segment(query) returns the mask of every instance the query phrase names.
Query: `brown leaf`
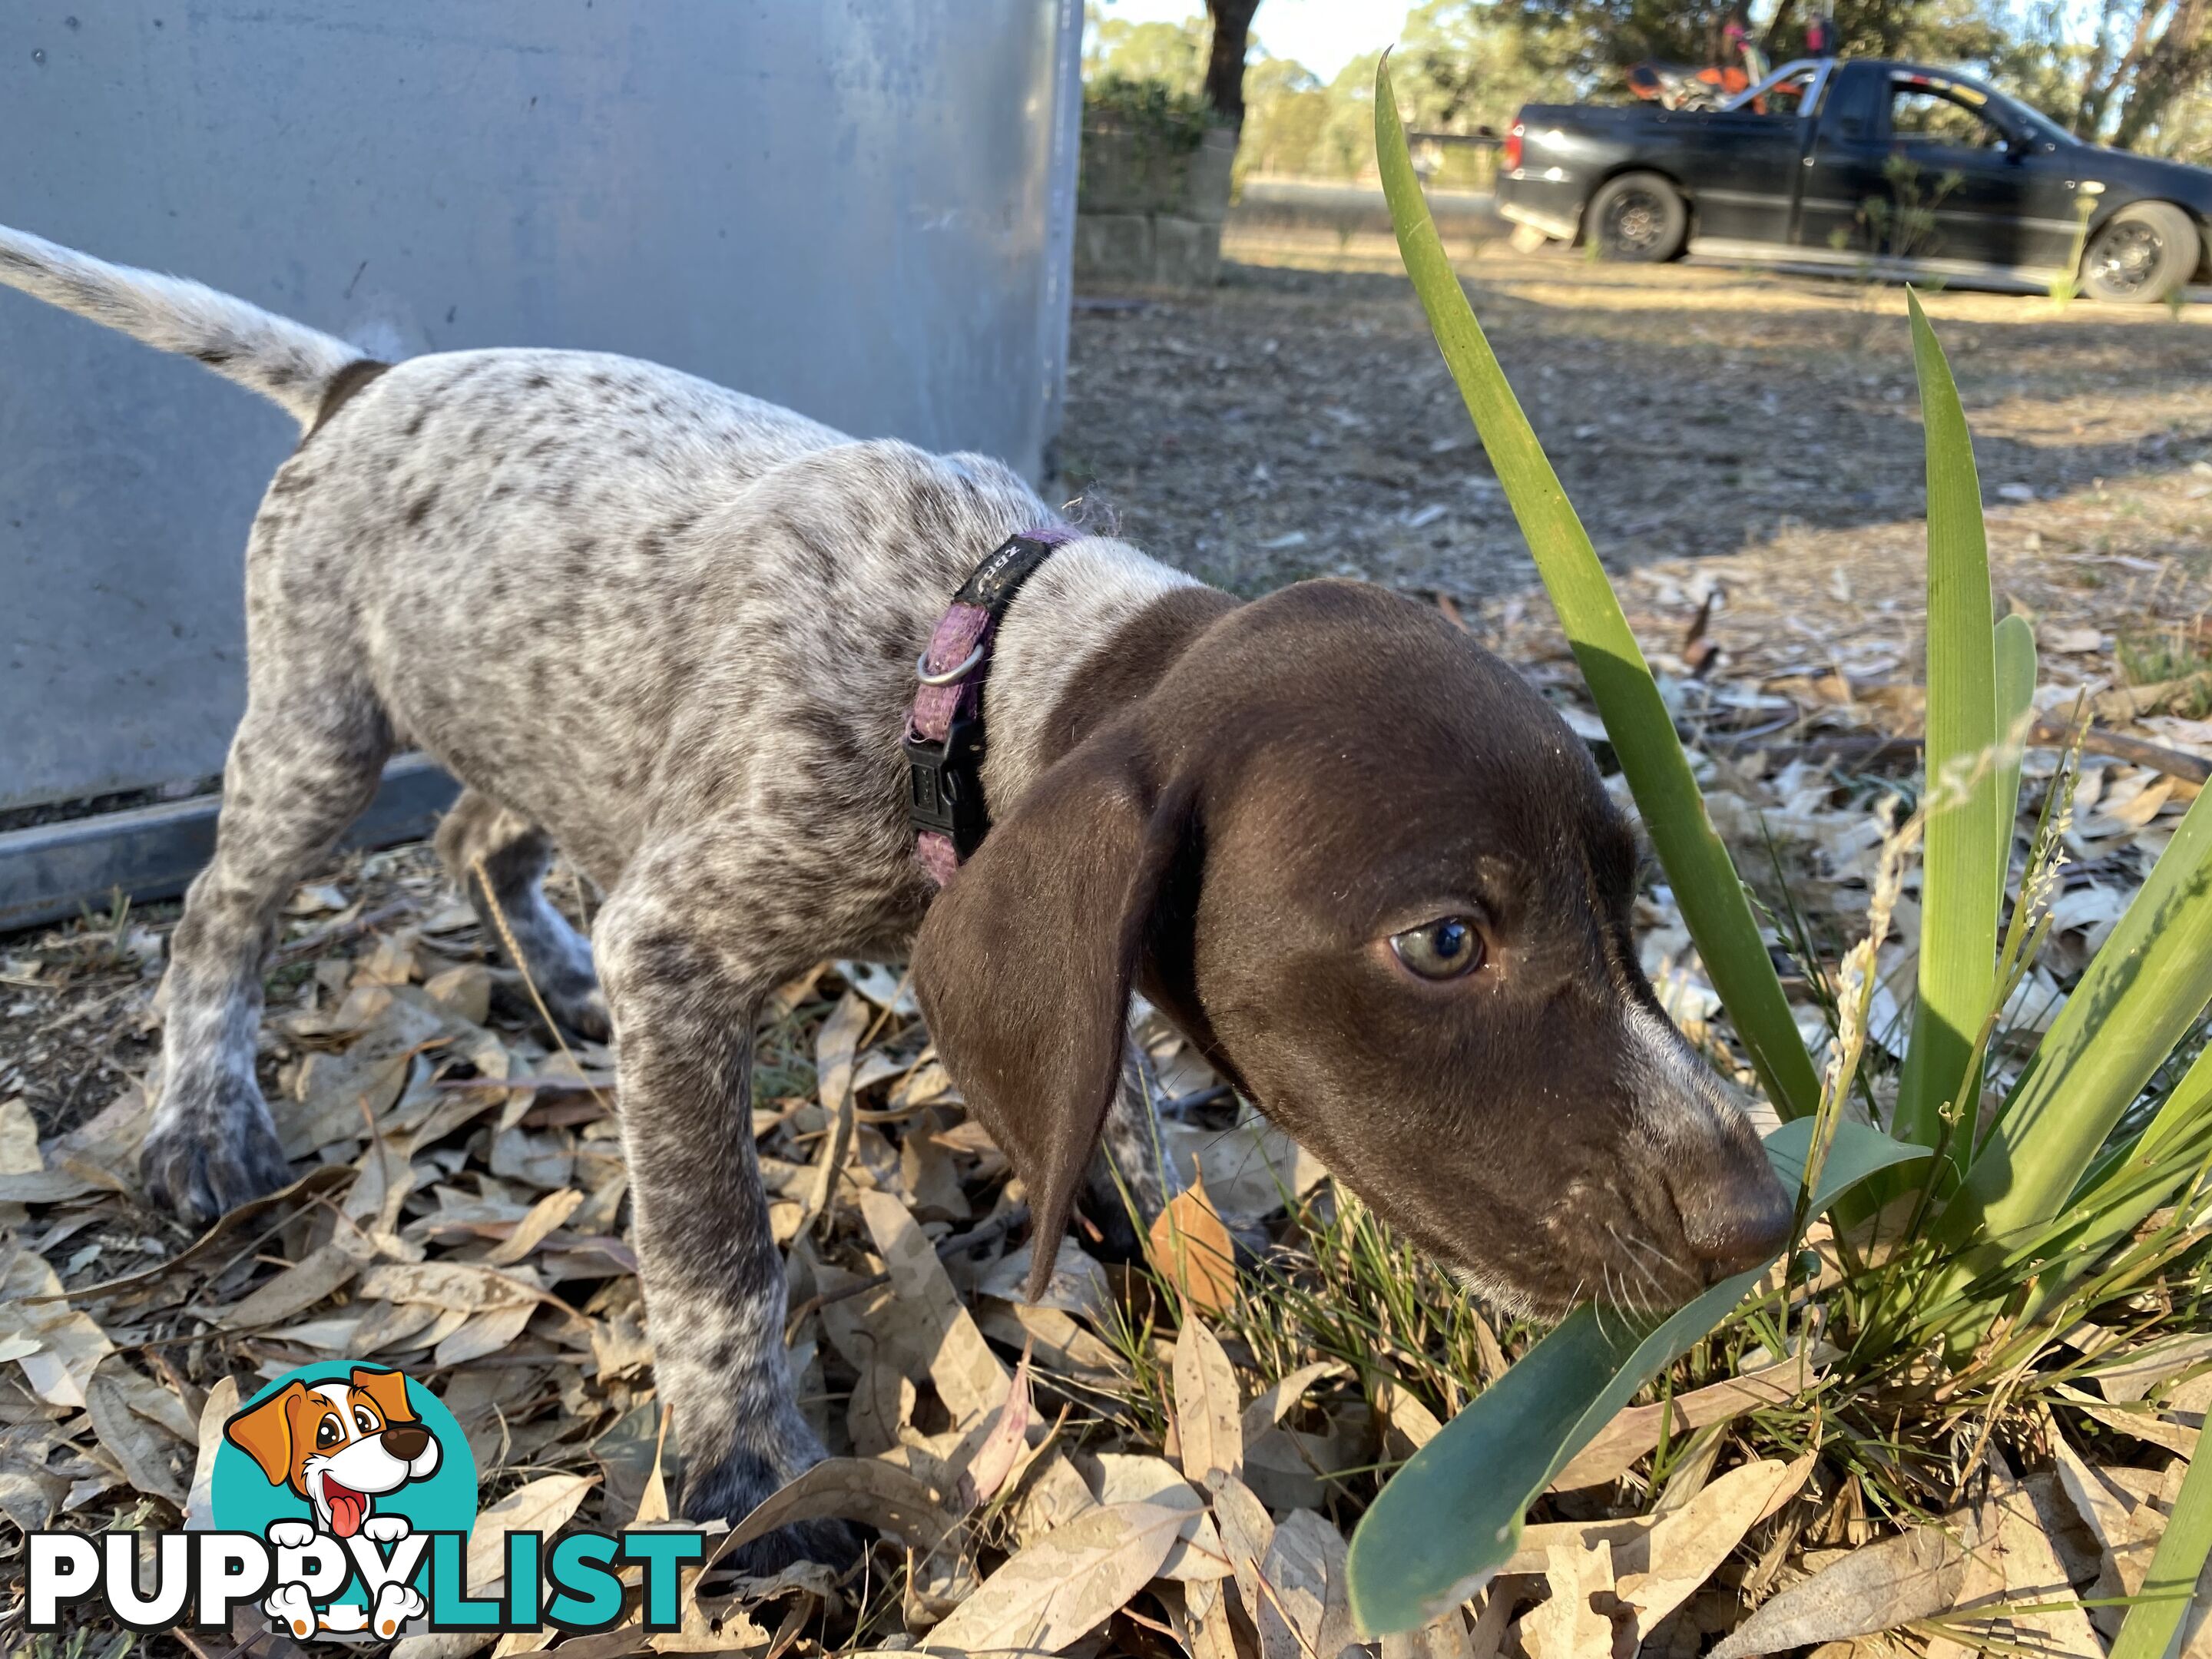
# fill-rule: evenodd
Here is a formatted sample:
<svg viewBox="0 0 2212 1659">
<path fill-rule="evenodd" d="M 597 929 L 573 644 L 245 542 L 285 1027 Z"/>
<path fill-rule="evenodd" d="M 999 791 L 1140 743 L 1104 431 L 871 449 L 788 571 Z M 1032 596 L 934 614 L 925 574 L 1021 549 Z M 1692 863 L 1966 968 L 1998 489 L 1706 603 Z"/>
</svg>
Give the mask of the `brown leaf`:
<svg viewBox="0 0 2212 1659">
<path fill-rule="evenodd" d="M 929 1638 L 928 1646 L 966 1654 L 1010 1649 L 1054 1654 L 1097 1628 L 1152 1580 L 1181 1533 L 1188 1512 L 1162 1505 L 1128 1504 L 1095 1508 L 1020 1551 L 990 1576 Z"/>
<path fill-rule="evenodd" d="M 1242 1476 L 1243 1453 L 1241 1406 L 1235 1372 L 1221 1344 L 1199 1317 L 1187 1316 L 1177 1335 L 1172 1365 L 1175 1415 L 1182 1471 L 1194 1483 L 1208 1486 L 1217 1475 Z"/>
<path fill-rule="evenodd" d="M 881 1191 L 860 1194 L 859 1207 L 892 1279 L 890 1316 L 917 1333 L 931 1379 L 958 1427 L 964 1428 L 999 1408 L 1011 1385 L 1007 1372 L 988 1346 L 945 1273 L 934 1246 L 899 1200 Z"/>
<path fill-rule="evenodd" d="M 1239 1480 L 1231 1476 L 1218 1482 L 1212 1492 L 1212 1508 L 1247 1614 L 1256 1625 L 1264 1598 L 1258 1586 L 1261 1567 L 1273 1545 L 1275 1525 L 1260 1498 Z"/>
<path fill-rule="evenodd" d="M 0 1176 L 11 1176 L 39 1172 L 46 1167 L 40 1151 L 38 1127 L 25 1100 L 19 1096 L 0 1102 Z"/>
<path fill-rule="evenodd" d="M 467 1559 L 466 1582 L 473 1590 L 485 1590 L 503 1579 L 506 1565 L 506 1537 L 509 1532 L 535 1532 L 550 1536 L 566 1526 L 596 1480 L 594 1476 L 566 1474 L 549 1475 L 531 1481 L 489 1507 L 481 1510 L 471 1532 Z"/>
<path fill-rule="evenodd" d="M 2100 1592 L 2131 1596 L 2138 1593 L 2149 1568 L 2165 1521 L 2148 1498 L 2130 1491 L 2114 1469 L 2093 1468 L 2081 1460 L 2061 1434 L 2051 1435 L 2054 1459 L 2064 1491 L 2082 1518 L 2096 1534 L 2104 1550 L 2106 1575 L 2118 1585 L 2115 1589 L 2100 1580 Z"/>
<path fill-rule="evenodd" d="M 830 1132 L 823 1139 L 799 1230 L 829 1211 L 849 1149 L 855 1124 L 856 1105 L 853 1087 L 854 1061 L 858 1041 L 872 1018 L 867 1002 L 849 990 L 817 1034 L 816 1054 L 819 1099 L 830 1119 Z"/>
<path fill-rule="evenodd" d="M 2095 1378 L 2106 1401 L 2123 1403 L 2136 1401 L 2169 1378 L 2212 1360 L 2212 1333 L 2181 1336 L 2114 1349 L 2125 1356 L 2111 1364 L 2094 1365 L 2087 1374 Z"/>
<path fill-rule="evenodd" d="M 1336 1527 L 1311 1510 L 1297 1510 L 1280 1519 L 1261 1566 L 1259 1629 L 1263 1659 L 1313 1654 L 1334 1656 L 1355 1640 L 1346 1586 L 1346 1543 Z"/>
<path fill-rule="evenodd" d="M 1016 1367 L 1007 1395 L 960 1476 L 959 1499 L 964 1507 L 971 1510 L 988 1503 L 1003 1486 L 1026 1449 L 1026 1437 L 1032 1420 L 1029 1354 L 1025 1352 Z"/>
<path fill-rule="evenodd" d="M 465 1323 L 434 1346 L 433 1363 L 441 1369 L 459 1366 L 500 1352 L 520 1336 L 537 1309 L 534 1304 L 489 1310 L 470 1316 Z"/>
<path fill-rule="evenodd" d="M 942 1493 L 911 1473 L 878 1459 L 830 1458 L 813 1466 L 767 1498 L 713 1547 L 702 1565 L 702 1572 L 736 1548 L 790 1522 L 832 1518 L 858 1521 L 895 1535 L 920 1553 L 933 1550 L 959 1526 L 958 1519 L 944 1506 Z"/>
<path fill-rule="evenodd" d="M 428 1261 L 419 1263 L 382 1263 L 363 1274 L 359 1287 L 360 1297 L 399 1304 L 428 1304 L 463 1315 L 538 1302 L 540 1294 L 525 1280 L 493 1269 L 452 1261 Z"/>
<path fill-rule="evenodd" d="M 1279 1423 L 1319 1380 L 1346 1374 L 1350 1369 L 1339 1361 L 1322 1361 L 1304 1365 L 1261 1390 L 1242 1412 L 1241 1438 L 1248 1446 Z"/>
<path fill-rule="evenodd" d="M 1386 1635 L 1381 1638 L 1381 1659 L 1475 1659 L 1466 1618 L 1456 1607 L 1427 1626 L 1410 1632 Z"/>
<path fill-rule="evenodd" d="M 175 1396 L 148 1381 L 118 1357 L 110 1354 L 99 1363 L 86 1389 L 86 1407 L 100 1443 L 137 1491 L 167 1499 L 181 1510 L 187 1502 L 190 1470 L 185 1450 L 197 1442 L 197 1429 Z"/>
<path fill-rule="evenodd" d="M 1228 1577 L 1232 1568 L 1200 1495 L 1176 1468 L 1164 1458 L 1143 1454 L 1101 1453 L 1094 1458 L 1100 1474 L 1096 1496 L 1102 1504 L 1153 1504 L 1182 1510 L 1189 1516 L 1177 1541 L 1158 1571 L 1160 1577 L 1189 1583 L 1206 1583 Z"/>
<path fill-rule="evenodd" d="M 1022 1492 L 1014 1515 L 1017 1536 L 1024 1545 L 1062 1525 L 1097 1504 L 1094 1494 L 1066 1456 L 1054 1450 L 1037 1468 L 1024 1473 Z"/>
<path fill-rule="evenodd" d="M 584 1201 L 584 1194 L 574 1188 L 565 1188 L 550 1193 L 537 1201 L 516 1225 L 514 1232 L 485 1256 L 485 1264 L 495 1267 L 514 1266 L 531 1254 L 551 1232 L 566 1223 Z"/>
<path fill-rule="evenodd" d="M 1025 1290 L 1033 1259 L 1034 1239 L 995 1261 L 974 1284 L 976 1295 L 995 1297 L 1025 1310 L 1062 1311 L 1099 1325 L 1105 1320 L 1115 1300 L 1100 1264 L 1083 1251 L 1072 1236 L 1062 1239 L 1043 1293 L 1031 1300 Z"/>
<path fill-rule="evenodd" d="M 1712 1576 L 1754 1524 L 1801 1489 L 1814 1462 L 1811 1454 L 1789 1465 L 1771 1459 L 1743 1465 L 1719 1477 L 1683 1506 L 1662 1516 L 1642 1540 L 1641 1560 L 1622 1559 L 1625 1552 L 1614 1550 L 1618 1597 L 1634 1607 L 1638 1640 L 1647 1638 L 1657 1625 Z"/>
<path fill-rule="evenodd" d="M 368 1121 L 380 1118 L 398 1102 L 416 1053 L 449 1036 L 447 1018 L 410 1002 L 393 1000 L 342 1054 L 310 1054 L 299 1074 L 299 1109 L 277 1114 L 278 1133 L 287 1158 L 301 1159 L 332 1143 L 366 1139 Z"/>
<path fill-rule="evenodd" d="M 38 1350 L 15 1358 L 35 1395 L 54 1406 L 82 1407 L 96 1365 L 114 1349 L 100 1326 L 64 1300 L 58 1276 L 43 1257 L 28 1249 L 17 1249 L 0 1273 L 0 1334 L 27 1338 L 39 1343 Z"/>
<path fill-rule="evenodd" d="M 1767 1601 L 1714 1650 L 1711 1659 L 1741 1659 L 1875 1633 L 1948 1611 L 1954 1606 L 1965 1581 L 1971 1538 L 1963 1541 L 1940 1528 L 1920 1527 L 1861 1548 Z"/>
<path fill-rule="evenodd" d="M 1818 1372 L 1809 1372 L 1793 1358 L 1776 1365 L 1707 1386 L 1666 1401 L 1624 1409 L 1571 1461 L 1553 1482 L 1551 1491 L 1569 1491 L 1610 1483 L 1658 1444 L 1662 1423 L 1670 1424 L 1670 1433 L 1678 1438 L 1694 1430 L 1733 1418 L 1757 1407 L 1789 1400 L 1820 1380 Z"/>
<path fill-rule="evenodd" d="M 1615 1632 L 1607 1610 L 1616 1586 L 1611 1547 L 1599 1540 L 1584 1548 L 1570 1544 L 1555 1545 L 1547 1551 L 1546 1573 L 1552 1591 L 1549 1598 L 1522 1620 L 1524 1638 L 1533 1652 L 1540 1649 L 1543 1659 L 1613 1659 Z"/>
<path fill-rule="evenodd" d="M 223 1324 L 234 1331 L 253 1331 L 278 1324 L 325 1301 L 360 1273 L 374 1250 L 354 1229 L 341 1226 L 330 1240 L 264 1282 L 223 1314 Z"/>
<path fill-rule="evenodd" d="M 2015 1479 L 1993 1448 L 1987 1455 L 1990 1474 L 1980 1547 L 1974 1553 L 1978 1566 L 1991 1583 L 1977 1599 L 1970 1584 L 1961 1610 L 1971 1613 L 1978 1599 L 1994 1603 L 1985 1616 L 1950 1627 L 1962 1635 L 1973 1635 L 1973 1650 L 2031 1653 L 2056 1659 L 2104 1659 L 2104 1648 L 2086 1611 L 2072 1603 L 2077 1595 L 2027 1486 Z"/>
<path fill-rule="evenodd" d="M 1395 1456 L 1409 1456 L 1440 1431 L 1443 1425 L 1423 1402 L 1414 1396 L 1404 1382 L 1393 1379 L 1384 1383 L 1378 1395 L 1391 1442 L 1389 1450 Z"/>
<path fill-rule="evenodd" d="M 1154 1265 L 1198 1311 L 1218 1316 L 1235 1303 L 1237 1286 L 1233 1241 L 1206 1196 L 1202 1182 L 1196 1181 L 1173 1198 L 1152 1224 L 1150 1244 Z"/>
<path fill-rule="evenodd" d="M 873 1358 L 863 1366 L 848 1401 L 847 1425 L 855 1456 L 877 1457 L 901 1443 L 900 1431 L 912 1420 L 917 1397 L 915 1386 L 895 1364 Z"/>
<path fill-rule="evenodd" d="M 204 1530 L 212 1526 L 211 1488 L 216 1455 L 224 1440 L 223 1431 L 229 1418 L 240 1409 L 240 1394 L 236 1378 L 225 1376 L 209 1390 L 197 1428 L 195 1463 L 184 1509 L 184 1523 L 187 1530 Z"/>
</svg>

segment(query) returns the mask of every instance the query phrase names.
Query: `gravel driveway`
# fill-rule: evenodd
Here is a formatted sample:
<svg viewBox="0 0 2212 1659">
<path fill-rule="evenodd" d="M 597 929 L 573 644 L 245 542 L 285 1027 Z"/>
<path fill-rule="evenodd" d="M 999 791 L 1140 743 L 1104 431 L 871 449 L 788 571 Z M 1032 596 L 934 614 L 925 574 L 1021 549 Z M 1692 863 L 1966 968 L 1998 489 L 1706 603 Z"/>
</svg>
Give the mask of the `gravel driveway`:
<svg viewBox="0 0 2212 1659">
<path fill-rule="evenodd" d="M 1739 658 L 1762 653 L 1779 628 L 1819 641 L 1881 611 L 1887 635 L 1922 604 L 1922 439 L 1901 289 L 1711 267 L 1614 265 L 1454 239 L 1477 311 L 1601 554 L 1616 570 L 1647 569 L 1628 592 L 1693 603 L 1717 580 L 1730 601 L 1714 629 Z M 1209 297 L 1143 304 L 1086 295 L 1077 315 L 1062 467 L 1067 492 L 1150 550 L 1244 592 L 1317 574 L 1356 574 L 1453 599 L 1494 627 L 1521 613 L 1534 568 L 1388 243 L 1232 240 L 1227 281 Z M 1999 588 L 2048 634 L 2096 629 L 2108 640 L 2187 625 L 2205 605 L 2212 456 L 2212 310 L 2056 306 L 2047 299 L 1944 294 L 1928 305 L 1953 362 L 1976 437 Z M 2109 653 L 2083 670 L 2118 672 Z"/>
</svg>

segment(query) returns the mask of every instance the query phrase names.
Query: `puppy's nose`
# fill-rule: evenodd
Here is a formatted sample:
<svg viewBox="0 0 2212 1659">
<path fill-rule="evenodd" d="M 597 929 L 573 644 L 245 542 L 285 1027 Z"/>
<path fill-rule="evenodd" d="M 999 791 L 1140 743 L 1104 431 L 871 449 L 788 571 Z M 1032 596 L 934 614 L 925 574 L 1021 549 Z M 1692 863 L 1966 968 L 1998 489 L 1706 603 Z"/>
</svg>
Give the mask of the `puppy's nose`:
<svg viewBox="0 0 2212 1659">
<path fill-rule="evenodd" d="M 428 1431 L 418 1425 L 396 1424 L 386 1427 L 380 1440 L 385 1450 L 402 1462 L 410 1462 L 427 1449 L 431 1437 Z"/>
<path fill-rule="evenodd" d="M 1677 1191 L 1686 1241 L 1712 1283 L 1759 1266 L 1775 1255 L 1786 1243 L 1795 1216 L 1791 1196 L 1760 1156 L 1756 1168 L 1733 1171 L 1725 1176 L 1687 1183 L 1705 1188 L 1693 1195 Z"/>
</svg>

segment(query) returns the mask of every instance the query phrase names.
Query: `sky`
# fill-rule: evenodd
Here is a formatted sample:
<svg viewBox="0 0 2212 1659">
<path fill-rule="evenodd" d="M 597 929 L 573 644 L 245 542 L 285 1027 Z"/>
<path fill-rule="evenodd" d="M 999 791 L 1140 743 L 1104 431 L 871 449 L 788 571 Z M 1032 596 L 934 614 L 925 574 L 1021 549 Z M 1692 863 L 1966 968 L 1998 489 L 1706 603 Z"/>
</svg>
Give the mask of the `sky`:
<svg viewBox="0 0 2212 1659">
<path fill-rule="evenodd" d="M 1254 21 L 1254 33 L 1272 56 L 1296 59 L 1326 82 L 1358 54 L 1394 43 L 1404 8 L 1388 0 L 1262 0 Z M 1103 15 L 1134 22 L 1179 22 L 1204 10 L 1200 0 L 1100 0 Z"/>
</svg>

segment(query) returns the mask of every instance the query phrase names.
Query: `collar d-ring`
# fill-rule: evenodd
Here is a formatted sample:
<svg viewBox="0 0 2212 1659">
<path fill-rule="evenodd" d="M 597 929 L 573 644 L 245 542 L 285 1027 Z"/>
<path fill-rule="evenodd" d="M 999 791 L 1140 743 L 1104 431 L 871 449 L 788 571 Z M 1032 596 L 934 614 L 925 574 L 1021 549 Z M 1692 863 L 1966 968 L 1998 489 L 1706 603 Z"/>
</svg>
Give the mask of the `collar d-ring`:
<svg viewBox="0 0 2212 1659">
<path fill-rule="evenodd" d="M 962 678 L 981 660 L 984 654 L 984 647 L 979 642 L 965 659 L 956 666 L 934 673 L 928 671 L 928 653 L 926 649 L 916 661 L 916 678 L 922 685 L 940 686 L 950 684 Z"/>
</svg>

